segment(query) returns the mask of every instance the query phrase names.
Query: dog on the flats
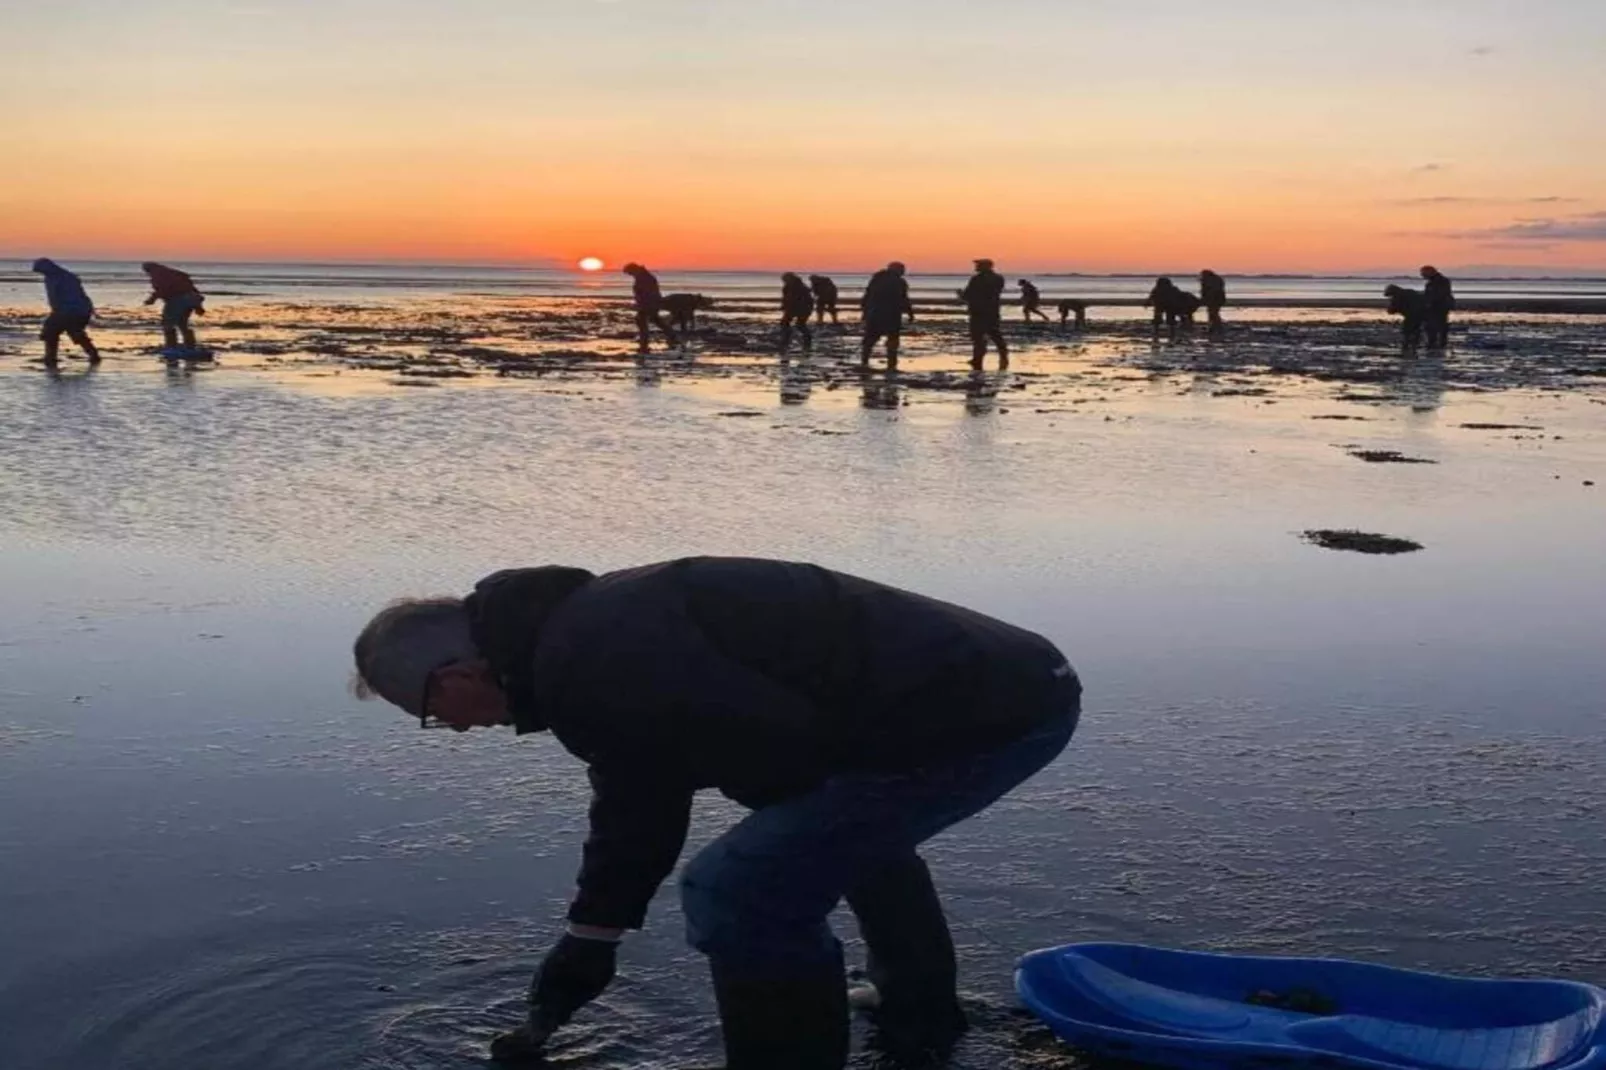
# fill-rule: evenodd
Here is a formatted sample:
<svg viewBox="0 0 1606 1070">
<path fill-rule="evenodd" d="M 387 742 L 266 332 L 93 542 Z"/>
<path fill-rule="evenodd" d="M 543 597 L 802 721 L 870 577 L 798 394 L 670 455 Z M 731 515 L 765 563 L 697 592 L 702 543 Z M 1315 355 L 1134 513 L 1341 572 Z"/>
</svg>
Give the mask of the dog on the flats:
<svg viewBox="0 0 1606 1070">
<path fill-rule="evenodd" d="M 697 325 L 697 313 L 715 308 L 715 300 L 702 294 L 682 293 L 673 293 L 663 297 L 663 309 L 669 314 L 673 328 L 683 333 L 696 330 Z"/>
</svg>

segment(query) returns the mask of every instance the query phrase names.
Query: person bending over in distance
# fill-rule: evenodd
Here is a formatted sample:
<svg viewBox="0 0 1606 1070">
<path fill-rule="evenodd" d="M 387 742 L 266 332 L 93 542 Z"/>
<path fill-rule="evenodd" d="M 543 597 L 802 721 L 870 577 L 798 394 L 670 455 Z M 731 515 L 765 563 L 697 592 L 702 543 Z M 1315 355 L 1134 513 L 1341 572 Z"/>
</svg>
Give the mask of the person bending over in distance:
<svg viewBox="0 0 1606 1070">
<path fill-rule="evenodd" d="M 1000 370 L 1006 370 L 1010 364 L 1007 344 L 1002 334 L 1001 303 L 1005 279 L 995 271 L 993 260 L 981 258 L 974 261 L 975 273 L 957 294 L 966 306 L 969 331 L 973 349 L 971 367 L 977 371 L 983 367 L 989 341 L 995 346 L 999 354 Z"/>
<path fill-rule="evenodd" d="M 896 370 L 901 342 L 901 333 L 906 319 L 909 324 L 914 324 L 915 316 L 904 263 L 895 260 L 869 278 L 860 300 L 863 325 L 860 365 L 868 365 L 876 344 L 885 338 L 888 370 Z"/>
<path fill-rule="evenodd" d="M 1206 269 L 1201 271 L 1199 276 L 1200 288 L 1200 299 L 1208 314 L 1208 328 L 1211 333 L 1221 333 L 1225 328 L 1220 312 L 1227 302 L 1225 282 L 1221 276 L 1212 270 Z"/>
<path fill-rule="evenodd" d="M 1083 300 L 1067 298 L 1059 301 L 1057 306 L 1062 330 L 1066 329 L 1068 323 L 1074 315 L 1074 327 L 1079 330 L 1087 327 L 1087 302 Z"/>
<path fill-rule="evenodd" d="M 44 345 L 43 364 L 53 368 L 59 363 L 59 340 L 64 333 L 81 348 L 92 365 L 100 364 L 101 357 L 87 329 L 95 310 L 78 276 L 48 258 L 39 258 L 32 263 L 31 270 L 43 277 L 49 312 L 41 327 L 40 338 Z"/>
<path fill-rule="evenodd" d="M 1424 294 L 1420 291 L 1396 285 L 1388 285 L 1383 294 L 1388 300 L 1387 310 L 1390 315 L 1402 316 L 1402 347 L 1406 352 L 1415 351 L 1420 345 L 1427 313 L 1427 304 Z"/>
<path fill-rule="evenodd" d="M 668 347 L 673 348 L 680 344 L 676 332 L 663 316 L 664 299 L 658 278 L 644 266 L 636 263 L 627 263 L 622 269 L 623 273 L 631 276 L 633 281 L 632 287 L 639 348 L 642 353 L 650 352 L 650 327 L 655 326 L 664 333 Z"/>
<path fill-rule="evenodd" d="M 1025 322 L 1030 323 L 1034 315 L 1040 318 L 1045 322 L 1050 322 L 1050 318 L 1042 309 L 1042 297 L 1039 289 L 1032 281 L 1025 279 L 1020 279 L 1017 284 L 1021 293 L 1023 316 Z"/>
<path fill-rule="evenodd" d="M 1420 274 L 1425 282 L 1423 294 L 1424 300 L 1424 325 L 1426 333 L 1426 346 L 1431 349 L 1444 349 L 1448 344 L 1450 312 L 1456 307 L 1451 280 L 1430 265 L 1420 268 Z"/>
<path fill-rule="evenodd" d="M 663 309 L 668 313 L 672 325 L 677 332 L 688 334 L 697 329 L 697 312 L 711 310 L 715 307 L 715 300 L 702 294 L 680 293 L 673 293 L 663 297 Z"/>
<path fill-rule="evenodd" d="M 479 582 L 467 597 L 396 602 L 373 617 L 354 642 L 358 686 L 430 725 L 458 730 L 511 726 L 518 734 L 547 732 L 587 766 L 592 791 L 589 826 L 567 928 L 542 961 L 529 988 L 527 1021 L 492 1044 L 493 1058 L 528 1058 L 614 979 L 620 937 L 643 926 L 649 902 L 682 853 L 695 793 L 715 788 L 750 811 L 685 865 L 679 884 L 688 941 L 709 959 L 729 1070 L 841 1070 L 849 1048 L 849 1002 L 842 949 L 827 920 L 845 898 L 867 945 L 871 986 L 858 1002 L 871 1010 L 878 1046 L 903 1062 L 942 1056 L 963 1031 L 954 944 L 920 846 L 939 832 L 988 807 L 1055 759 L 1071 740 L 1080 712 L 1081 682 L 1048 639 L 968 609 L 809 564 L 757 559 L 691 558 L 601 575 L 559 565 L 499 572 Z"/>
<path fill-rule="evenodd" d="M 204 299 L 190 275 L 183 271 L 153 262 L 146 262 L 141 265 L 151 284 L 151 292 L 143 303 L 150 306 L 160 300 L 162 304 L 161 321 L 164 340 L 164 354 L 175 355 L 184 352 L 193 353 L 197 347 L 196 338 L 190 323 L 192 315 L 204 315 Z"/>
<path fill-rule="evenodd" d="M 803 348 L 806 352 L 812 349 L 813 335 L 808 322 L 814 311 L 814 297 L 808 285 L 796 273 L 788 272 L 782 275 L 783 285 L 781 299 L 782 311 L 780 347 L 783 353 L 789 350 L 794 324 L 802 338 Z"/>
<path fill-rule="evenodd" d="M 828 314 L 833 324 L 839 324 L 838 311 L 839 290 L 837 284 L 829 277 L 821 275 L 810 275 L 809 284 L 815 299 L 819 322 L 823 323 Z"/>
<path fill-rule="evenodd" d="M 1167 277 L 1159 277 L 1145 302 L 1146 306 L 1152 306 L 1154 338 L 1158 339 L 1162 322 L 1168 327 L 1170 339 L 1176 340 L 1179 325 L 1191 326 L 1196 312 L 1200 305 L 1200 298 L 1180 289 Z"/>
</svg>

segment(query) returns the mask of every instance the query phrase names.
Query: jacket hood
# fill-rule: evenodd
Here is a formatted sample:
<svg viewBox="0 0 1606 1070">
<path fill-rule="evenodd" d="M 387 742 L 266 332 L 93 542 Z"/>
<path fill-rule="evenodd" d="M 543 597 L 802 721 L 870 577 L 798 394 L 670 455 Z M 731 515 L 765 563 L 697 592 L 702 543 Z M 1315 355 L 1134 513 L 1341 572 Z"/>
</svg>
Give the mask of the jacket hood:
<svg viewBox="0 0 1606 1070">
<path fill-rule="evenodd" d="M 34 261 L 30 269 L 37 273 L 48 275 L 65 273 L 65 269 L 52 260 L 45 258 L 39 258 Z"/>
<path fill-rule="evenodd" d="M 566 598 L 595 578 L 593 572 L 559 565 L 499 571 L 481 580 L 465 601 L 476 646 L 489 663 L 508 698 L 509 706 L 519 733 L 546 729 L 546 718 L 535 708 L 533 666 L 535 654 L 545 622 Z"/>
</svg>

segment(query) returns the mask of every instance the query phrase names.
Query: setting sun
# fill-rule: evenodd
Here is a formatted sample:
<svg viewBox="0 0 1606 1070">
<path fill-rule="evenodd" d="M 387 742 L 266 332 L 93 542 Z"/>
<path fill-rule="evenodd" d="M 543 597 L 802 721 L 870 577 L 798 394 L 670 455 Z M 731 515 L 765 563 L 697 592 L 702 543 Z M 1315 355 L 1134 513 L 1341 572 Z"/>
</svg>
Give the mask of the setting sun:
<svg viewBox="0 0 1606 1070">
<path fill-rule="evenodd" d="M 605 266 L 604 261 L 597 257 L 590 256 L 582 258 L 578 262 L 579 269 L 585 272 L 596 272 L 602 270 Z"/>
</svg>

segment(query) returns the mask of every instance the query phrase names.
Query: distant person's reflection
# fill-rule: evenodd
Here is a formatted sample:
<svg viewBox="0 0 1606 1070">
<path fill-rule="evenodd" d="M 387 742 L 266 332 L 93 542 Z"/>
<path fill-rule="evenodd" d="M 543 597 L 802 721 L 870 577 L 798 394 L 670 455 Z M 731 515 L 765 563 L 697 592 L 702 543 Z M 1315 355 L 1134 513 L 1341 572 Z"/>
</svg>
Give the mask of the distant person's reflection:
<svg viewBox="0 0 1606 1070">
<path fill-rule="evenodd" d="M 91 363 L 76 371 L 69 373 L 63 371 L 60 364 L 56 363 L 42 363 L 42 370 L 50 381 L 65 385 L 80 385 L 88 381 L 99 372 L 99 363 Z"/>
<path fill-rule="evenodd" d="M 783 355 L 780 367 L 780 404 L 785 405 L 805 405 L 811 396 L 813 379 L 808 364 L 795 363 Z"/>
<path fill-rule="evenodd" d="M 997 398 L 1004 375 L 990 375 L 982 371 L 973 370 L 967 378 L 965 389 L 965 411 L 972 416 L 985 416 L 997 412 Z"/>
<path fill-rule="evenodd" d="M 900 408 L 903 402 L 904 389 L 899 373 L 892 368 L 879 375 L 867 371 L 861 372 L 861 407 L 866 409 L 895 411 Z"/>
<path fill-rule="evenodd" d="M 662 385 L 662 369 L 643 355 L 638 355 L 635 362 L 635 382 L 638 387 L 651 388 L 656 388 Z"/>
<path fill-rule="evenodd" d="M 1434 414 L 1442 405 L 1446 387 L 1443 350 L 1429 350 L 1418 355 L 1414 354 L 1401 360 L 1400 377 L 1397 395 L 1400 404 L 1409 406 L 1414 414 Z"/>
</svg>

